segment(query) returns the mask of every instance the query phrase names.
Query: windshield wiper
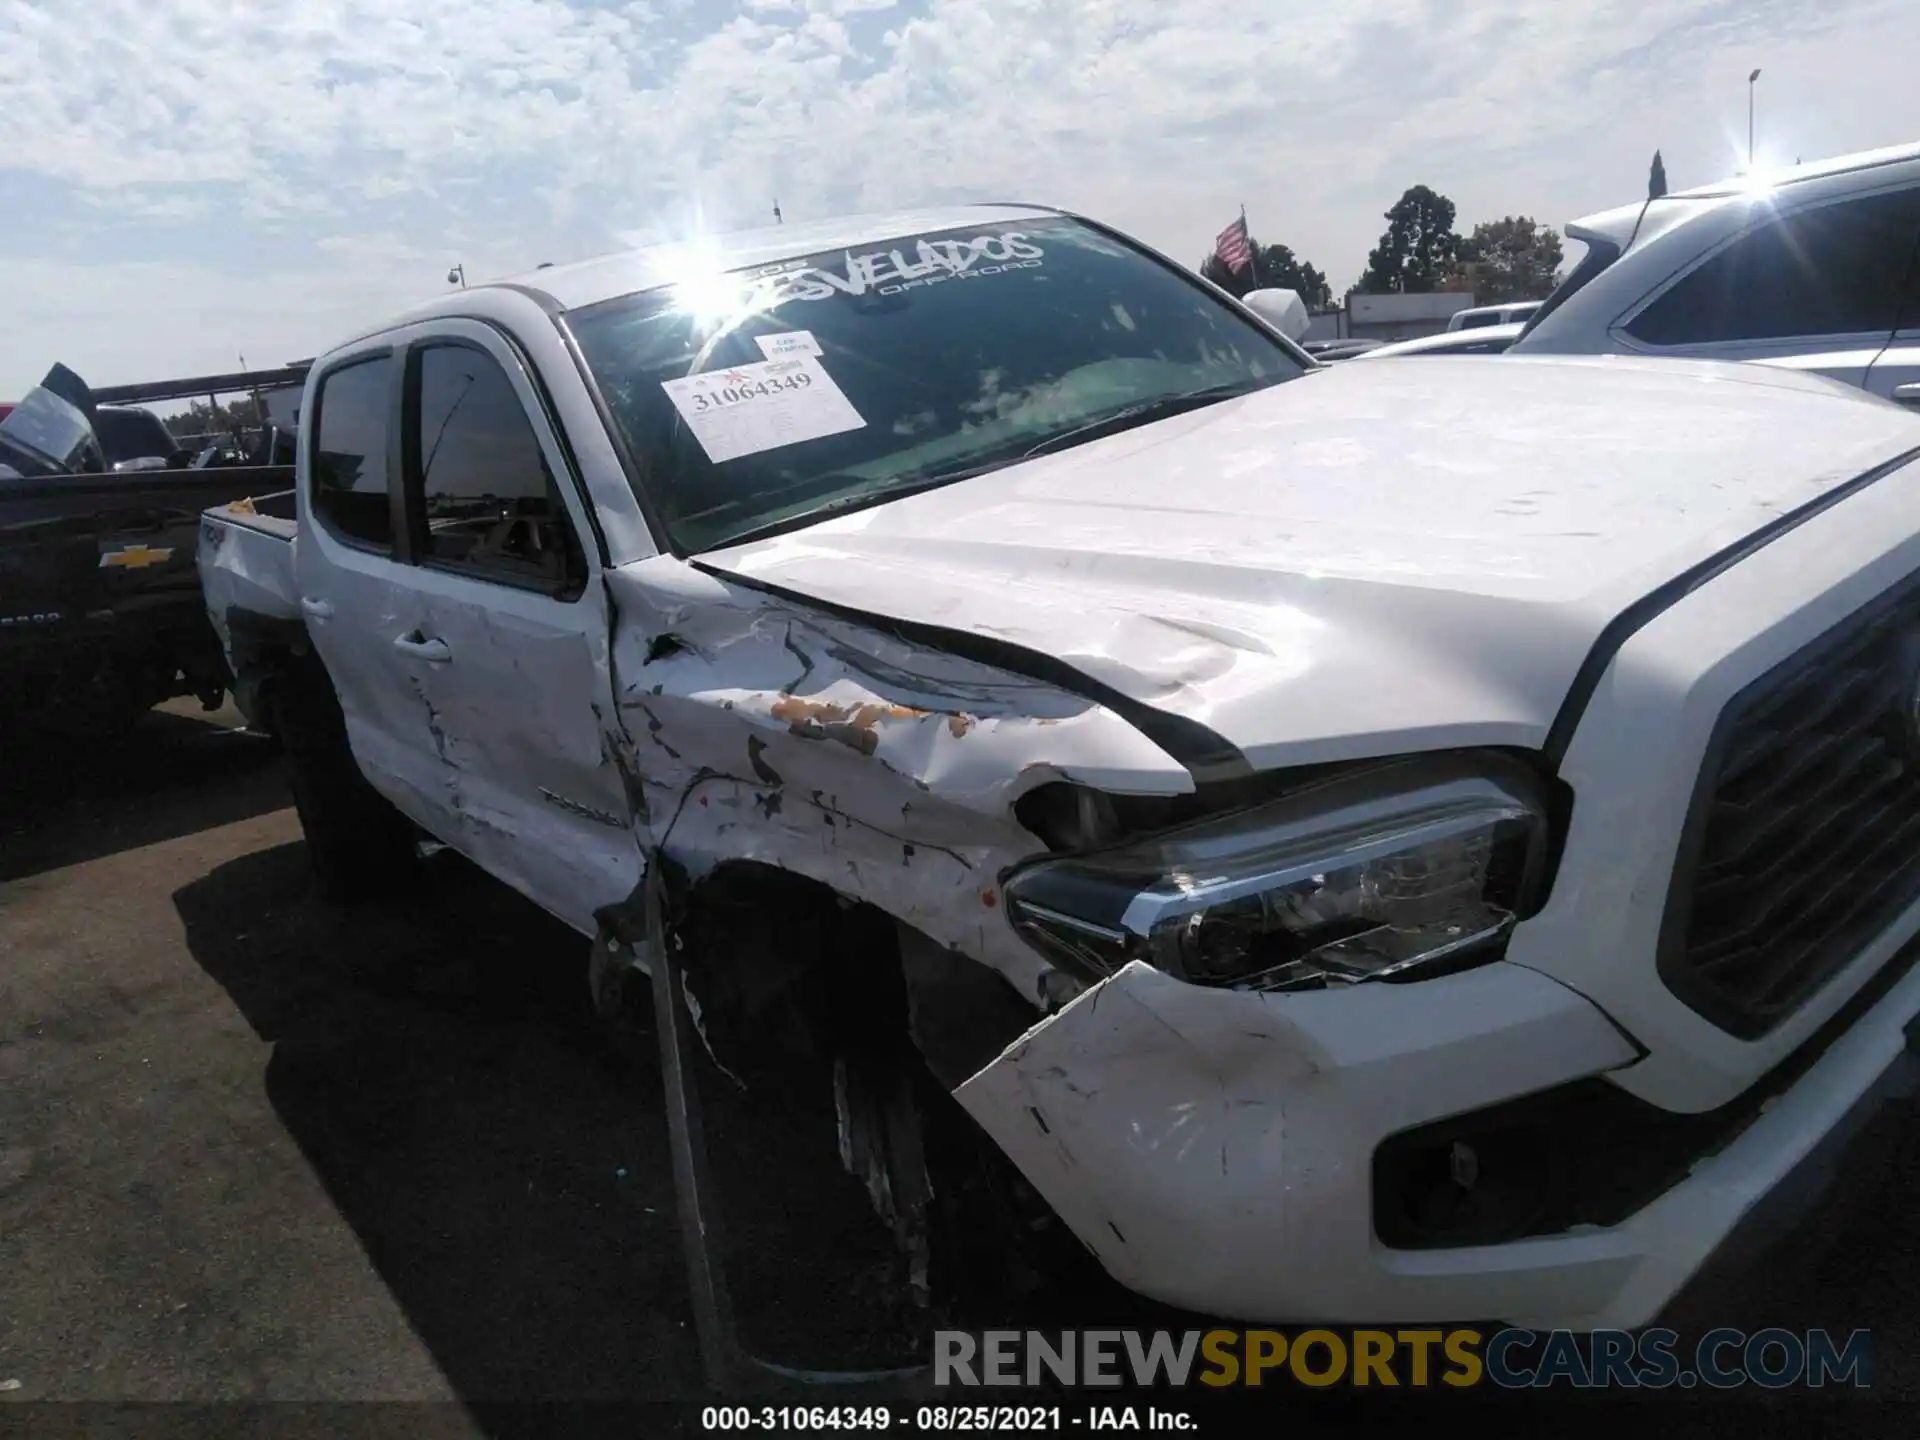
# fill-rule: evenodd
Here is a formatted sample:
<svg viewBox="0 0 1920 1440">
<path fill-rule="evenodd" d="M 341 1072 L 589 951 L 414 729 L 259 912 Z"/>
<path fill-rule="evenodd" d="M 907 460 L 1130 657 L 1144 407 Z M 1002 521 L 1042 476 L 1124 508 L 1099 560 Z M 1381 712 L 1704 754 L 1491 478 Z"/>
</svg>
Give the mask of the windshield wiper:
<svg viewBox="0 0 1920 1440">
<path fill-rule="evenodd" d="M 772 538 L 829 518 L 939 488 L 1009 466 L 1062 447 L 1189 411 L 1263 388 L 1272 382 L 1232 382 L 1131 404 L 1047 438 L 1021 451 L 1003 454 L 953 469 L 908 475 L 874 489 L 835 498 L 776 521 L 731 535 L 703 549 L 717 550 Z"/>
<path fill-rule="evenodd" d="M 1011 459 L 907 478 L 885 484 L 877 489 L 840 496 L 776 521 L 739 532 L 704 548 L 708 550 L 722 549 L 770 538 L 813 524 L 836 515 L 871 507 L 913 494 L 934 490 L 1009 464 Z"/>
<path fill-rule="evenodd" d="M 1130 404 L 1042 440 L 1021 453 L 1020 460 L 1029 459 L 1080 443 L 1197 409 L 1267 387 L 1264 383 L 1231 382 Z"/>
</svg>

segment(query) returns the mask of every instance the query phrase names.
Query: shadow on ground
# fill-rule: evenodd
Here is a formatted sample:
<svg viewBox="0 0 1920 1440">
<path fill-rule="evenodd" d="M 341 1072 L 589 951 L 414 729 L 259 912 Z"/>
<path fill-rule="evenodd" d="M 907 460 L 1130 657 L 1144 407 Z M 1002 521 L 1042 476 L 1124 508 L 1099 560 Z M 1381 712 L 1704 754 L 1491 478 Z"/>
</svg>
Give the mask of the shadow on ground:
<svg viewBox="0 0 1920 1440">
<path fill-rule="evenodd" d="M 427 865 L 419 892 L 397 903 L 336 909 L 310 895 L 305 845 L 294 842 L 231 861 L 175 893 L 191 953 L 274 1049 L 264 1080 L 270 1102 L 457 1393 L 467 1400 L 658 1399 L 699 1393 L 697 1350 L 690 1322 L 651 1036 L 619 1041 L 593 1021 L 585 993 L 585 941 L 451 854 Z"/>
<path fill-rule="evenodd" d="M 222 712 L 212 717 L 164 710 L 151 712 L 123 736 L 110 743 L 55 736 L 22 742 L 27 753 L 10 755 L 0 779 L 0 882 L 97 859 L 256 816 L 292 804 L 274 744 L 239 730 L 237 713 Z"/>
<path fill-rule="evenodd" d="M 585 942 L 550 917 L 451 854 L 428 865 L 417 892 L 393 903 L 337 909 L 310 894 L 305 846 L 294 842 L 241 856 L 173 893 L 191 954 L 274 1050 L 264 1075 L 268 1100 L 456 1393 L 470 1403 L 716 1398 L 704 1394 L 678 1232 L 653 1034 L 616 1037 L 590 1015 L 584 983 Z M 1920 1115 L 1910 1103 L 1878 1118 L 1875 1137 L 1796 1235 L 1691 1291 L 1671 1319 L 1690 1341 L 1712 1327 L 1875 1329 L 1875 1398 L 1911 1399 L 1920 1331 L 1909 1293 L 1917 1259 L 1910 1210 L 1920 1186 Z M 1045 1326 L 1206 1324 L 1103 1295 Z M 738 1146 L 730 1159 L 759 1174 L 775 1211 L 787 1200 L 790 1158 L 770 1146 Z M 1287 1390 L 1270 1401 L 1324 1417 L 1347 1413 L 1365 1394 Z M 811 1270 L 821 1317 L 861 1302 L 826 1266 Z M 1819 1395 L 1747 1388 L 1729 1395 L 1689 1392 L 1698 1401 L 1819 1401 Z M 825 1251 L 825 1231 L 781 1225 L 783 1244 Z M 315 1305 L 327 1304 L 327 1276 L 314 1276 Z M 1587 1391 L 1587 1403 L 1625 1398 Z"/>
</svg>

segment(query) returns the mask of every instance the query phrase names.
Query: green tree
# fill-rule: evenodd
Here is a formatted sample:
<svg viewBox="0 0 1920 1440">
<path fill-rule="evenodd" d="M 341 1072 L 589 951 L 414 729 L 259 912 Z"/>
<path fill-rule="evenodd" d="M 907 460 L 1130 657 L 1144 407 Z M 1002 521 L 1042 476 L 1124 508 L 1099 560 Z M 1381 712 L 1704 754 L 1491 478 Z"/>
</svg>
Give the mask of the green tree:
<svg viewBox="0 0 1920 1440">
<path fill-rule="evenodd" d="M 223 405 L 217 402 L 192 401 L 186 410 L 166 417 L 165 422 L 173 435 L 182 438 L 218 433 L 231 433 L 256 427 L 261 423 L 251 396 L 238 397 Z"/>
<path fill-rule="evenodd" d="M 1372 252 L 1357 288 L 1365 293 L 1428 293 L 1441 288 L 1456 275 L 1462 239 L 1454 229 L 1456 207 L 1452 201 L 1423 184 L 1409 188 L 1385 215 L 1389 226 Z"/>
<path fill-rule="evenodd" d="M 1472 286 L 1477 304 L 1498 304 L 1547 298 L 1557 284 L 1563 253 L 1559 233 L 1527 216 L 1511 216 L 1477 225 L 1460 249 L 1460 259 Z"/>
<path fill-rule="evenodd" d="M 1331 302 L 1331 290 L 1325 274 L 1301 259 L 1285 244 L 1264 245 L 1252 240 L 1250 247 L 1256 257 L 1253 267 L 1232 272 L 1214 253 L 1209 255 L 1199 271 L 1203 276 L 1238 298 L 1255 288 L 1290 288 L 1295 290 L 1310 310 L 1325 309 Z"/>
<path fill-rule="evenodd" d="M 1648 188 L 1649 199 L 1664 197 L 1668 192 L 1668 182 L 1661 153 L 1657 150 L 1651 163 Z"/>
</svg>

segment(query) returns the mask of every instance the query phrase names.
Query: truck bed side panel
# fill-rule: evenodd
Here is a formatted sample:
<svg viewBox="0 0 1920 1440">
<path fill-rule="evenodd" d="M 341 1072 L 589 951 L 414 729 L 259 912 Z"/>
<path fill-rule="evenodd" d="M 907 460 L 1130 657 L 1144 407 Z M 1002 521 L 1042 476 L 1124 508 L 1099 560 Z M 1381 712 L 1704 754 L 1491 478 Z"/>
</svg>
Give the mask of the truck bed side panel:
<svg viewBox="0 0 1920 1440">
<path fill-rule="evenodd" d="M 220 506 L 202 516 L 198 550 L 198 564 L 207 611 L 235 676 L 241 676 L 251 656 L 235 653 L 234 615 L 238 614 L 299 624 L 300 614 L 294 576 L 295 521 L 259 511 L 273 508 L 271 498 L 258 506 Z"/>
</svg>

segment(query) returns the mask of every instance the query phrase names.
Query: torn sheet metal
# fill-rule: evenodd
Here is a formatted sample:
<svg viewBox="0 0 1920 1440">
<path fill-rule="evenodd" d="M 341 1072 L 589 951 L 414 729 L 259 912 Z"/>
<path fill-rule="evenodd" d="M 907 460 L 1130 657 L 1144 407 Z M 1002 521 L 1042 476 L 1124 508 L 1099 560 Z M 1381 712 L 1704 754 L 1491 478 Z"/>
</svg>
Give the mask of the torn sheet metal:
<svg viewBox="0 0 1920 1440">
<path fill-rule="evenodd" d="M 863 900 L 1001 972 L 1037 1005 L 1049 966 L 1015 936 L 1000 913 L 999 872 L 1041 848 L 1010 814 L 1014 801 L 1037 785 L 1066 778 L 1120 793 L 1189 794 L 1192 776 L 1135 728 L 1103 707 L 1051 686 L 942 654 L 719 580 L 665 557 L 607 575 L 615 613 L 613 662 L 618 728 L 607 726 L 608 743 L 627 752 L 644 797 L 642 835 L 697 877 L 726 860 L 751 860 L 809 876 L 856 900 Z"/>
<path fill-rule="evenodd" d="M 1638 1053 L 1590 1002 L 1533 972 L 1503 962 L 1412 986 L 1359 986 L 1335 992 L 1277 995 L 1192 986 L 1136 961 L 1036 1025 L 954 1094 L 1118 1281 L 1156 1298 L 1246 1320 L 1420 1316 L 1420 1300 L 1392 1290 L 1372 1240 L 1370 1160 L 1378 1142 L 1399 1129 L 1631 1063 Z"/>
</svg>

